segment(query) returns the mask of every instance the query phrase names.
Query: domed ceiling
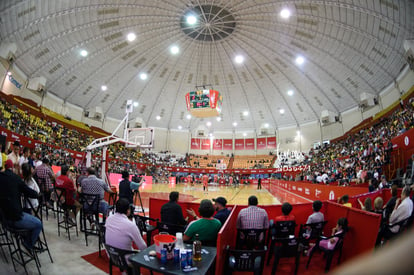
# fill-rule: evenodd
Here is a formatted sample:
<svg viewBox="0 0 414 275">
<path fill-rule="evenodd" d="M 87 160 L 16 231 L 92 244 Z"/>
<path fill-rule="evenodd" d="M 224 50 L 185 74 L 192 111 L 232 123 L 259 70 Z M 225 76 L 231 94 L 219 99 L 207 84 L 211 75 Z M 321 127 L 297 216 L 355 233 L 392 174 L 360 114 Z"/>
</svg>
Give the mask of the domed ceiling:
<svg viewBox="0 0 414 275">
<path fill-rule="evenodd" d="M 149 126 L 176 129 L 193 129 L 201 124 L 209 124 L 212 130 L 276 128 L 299 125 L 318 120 L 323 109 L 337 114 L 359 105 L 361 92 L 376 96 L 397 77 L 405 65 L 403 41 L 414 37 L 414 1 L 371 0 L 357 1 L 318 1 L 224 0 L 208 1 L 140 0 L 106 1 L 102 0 L 76 1 L 51 0 L 35 1 L 1 0 L 0 5 L 0 19 L 1 41 L 17 43 L 16 64 L 29 77 L 44 76 L 47 80 L 46 91 L 85 109 L 101 107 L 105 116 L 120 119 L 124 117 L 126 101 L 130 99 L 139 103 L 131 116 L 141 118 Z M 184 95 L 202 86 L 219 91 L 223 97 L 221 120 L 214 118 L 189 118 Z"/>
</svg>

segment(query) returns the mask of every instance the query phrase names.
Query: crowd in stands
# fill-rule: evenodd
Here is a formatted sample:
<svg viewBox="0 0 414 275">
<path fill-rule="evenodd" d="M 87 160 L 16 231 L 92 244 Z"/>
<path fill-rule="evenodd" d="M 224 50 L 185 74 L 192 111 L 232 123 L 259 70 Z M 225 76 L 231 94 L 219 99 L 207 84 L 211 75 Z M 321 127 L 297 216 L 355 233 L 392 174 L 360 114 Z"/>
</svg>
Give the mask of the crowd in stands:
<svg viewBox="0 0 414 275">
<path fill-rule="evenodd" d="M 390 162 L 390 156 L 392 149 L 391 139 L 405 132 L 413 127 L 414 101 L 412 97 L 406 104 L 402 104 L 390 115 L 381 117 L 370 127 L 361 129 L 356 133 L 344 136 L 341 140 L 324 145 L 316 149 L 311 149 L 308 156 L 304 156 L 310 164 L 311 170 L 304 175 L 304 179 L 312 182 L 325 183 L 338 182 L 345 185 L 352 181 L 359 183 L 366 182 L 371 179 L 373 186 L 378 186 L 383 173 L 382 166 Z"/>
</svg>

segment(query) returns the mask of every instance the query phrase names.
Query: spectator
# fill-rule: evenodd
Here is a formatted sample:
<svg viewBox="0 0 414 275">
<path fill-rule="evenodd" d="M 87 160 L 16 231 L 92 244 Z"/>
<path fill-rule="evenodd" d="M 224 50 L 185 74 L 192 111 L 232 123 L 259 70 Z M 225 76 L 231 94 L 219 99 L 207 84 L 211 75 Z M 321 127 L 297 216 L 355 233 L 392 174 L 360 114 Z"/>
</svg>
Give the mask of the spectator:
<svg viewBox="0 0 414 275">
<path fill-rule="evenodd" d="M 362 211 L 363 210 L 370 212 L 373 212 L 372 206 L 372 202 L 371 197 L 370 199 L 369 197 L 365 199 L 364 203 L 364 205 L 358 197 L 358 201 L 360 205 Z"/>
<path fill-rule="evenodd" d="M 352 205 L 349 201 L 349 196 L 347 194 L 343 195 L 340 199 L 339 197 L 338 202 L 339 203 L 347 207 L 352 207 Z"/>
<path fill-rule="evenodd" d="M 13 163 L 13 172 L 18 175 L 20 175 L 19 163 L 20 155 L 20 144 L 18 141 L 14 141 L 13 146 L 13 151 L 8 155 L 8 159 L 12 161 Z"/>
<path fill-rule="evenodd" d="M 267 212 L 263 209 L 258 207 L 258 200 L 256 196 L 253 195 L 248 198 L 248 207 L 241 210 L 237 218 L 237 229 L 267 229 L 269 226 L 269 222 Z"/>
<path fill-rule="evenodd" d="M 20 173 L 22 173 L 21 168 L 24 163 L 28 163 L 29 162 L 30 150 L 28 147 L 24 147 L 23 152 L 23 153 L 19 159 L 19 169 Z"/>
<path fill-rule="evenodd" d="M 199 211 L 201 218 L 197 220 L 190 222 L 184 233 L 183 238 L 184 241 L 194 241 L 195 235 L 198 234 L 199 236 L 199 240 L 202 241 L 209 242 L 210 245 L 215 244 L 217 237 L 217 235 L 221 227 L 221 223 L 219 220 L 212 217 L 215 211 L 211 200 L 203 199 L 200 204 Z"/>
<path fill-rule="evenodd" d="M 384 219 L 387 223 L 392 212 L 395 207 L 395 204 L 397 200 L 398 190 L 398 186 L 397 184 L 393 184 L 391 187 L 390 192 L 392 197 L 389 200 L 384 207 Z"/>
<path fill-rule="evenodd" d="M 129 202 L 126 198 L 122 198 L 117 201 L 116 206 L 116 213 L 108 217 L 105 224 L 106 229 L 105 236 L 105 243 L 116 248 L 127 250 L 133 250 L 132 243 L 135 243 L 139 250 L 144 250 L 147 246 L 141 235 L 140 231 L 134 222 L 128 219 L 130 212 Z"/>
<path fill-rule="evenodd" d="M 55 176 L 52 170 L 49 165 L 49 159 L 47 158 L 43 158 L 42 163 L 42 164 L 35 168 L 34 177 L 39 186 L 41 193 L 43 193 L 45 202 L 51 207 L 50 202 L 50 196 L 53 189 L 54 188 L 53 183 L 55 180 Z"/>
<path fill-rule="evenodd" d="M 2 210 L 5 220 L 12 226 L 18 229 L 26 229 L 30 231 L 30 233 L 23 241 L 23 246 L 30 252 L 37 241 L 43 225 L 39 219 L 29 214 L 22 211 L 21 202 L 21 198 L 22 194 L 30 198 L 37 198 L 38 196 L 37 192 L 31 189 L 15 174 L 10 171 L 10 173 L 0 172 L 0 179 L 2 190 L 0 193 L 0 209 Z"/>
<path fill-rule="evenodd" d="M 314 223 L 323 222 L 324 220 L 324 214 L 320 212 L 321 209 L 323 205 L 321 201 L 320 200 L 316 200 L 315 202 L 314 200 L 312 207 L 314 212 L 308 218 L 306 224 L 310 224 Z"/>
<path fill-rule="evenodd" d="M 69 171 L 69 167 L 65 165 L 64 164 L 61 168 L 61 174 L 56 180 L 56 187 L 64 188 L 66 191 L 65 204 L 67 205 L 71 212 L 70 213 L 70 218 L 68 222 L 72 224 L 76 224 L 75 220 L 78 213 L 81 207 L 81 205 L 76 199 L 75 201 L 76 194 L 76 190 L 74 182 L 70 179 Z"/>
<path fill-rule="evenodd" d="M 23 179 L 25 183 L 30 189 L 34 190 L 38 195 L 40 191 L 40 190 L 35 180 L 33 179 L 32 174 L 32 168 L 28 163 L 24 163 L 21 168 L 22 168 L 22 171 Z M 40 205 L 37 198 L 27 198 L 30 200 L 31 206 L 30 205 L 27 201 L 24 211 L 30 214 L 31 214 L 31 207 L 36 208 Z"/>
<path fill-rule="evenodd" d="M 344 233 L 348 230 L 348 222 L 346 218 L 344 217 L 338 219 L 336 227 L 332 229 L 332 238 L 326 239 L 322 239 L 319 243 L 319 247 L 321 247 L 328 250 L 332 250 L 336 247 L 335 246 L 339 239 L 339 237 L 335 237 Z M 308 255 L 309 255 L 315 246 L 314 246 L 308 251 Z"/>
<path fill-rule="evenodd" d="M 83 193 L 95 195 L 99 194 L 100 198 L 99 212 L 104 214 L 105 217 L 107 214 L 109 205 L 108 204 L 104 199 L 104 192 L 113 193 L 113 192 L 109 187 L 103 180 L 96 177 L 96 172 L 95 168 L 91 167 L 90 166 L 87 170 L 87 178 L 83 179 L 81 183 L 81 190 Z M 85 204 L 84 207 L 86 207 Z M 92 221 L 91 224 L 92 226 Z"/>
<path fill-rule="evenodd" d="M 179 197 L 179 193 L 176 191 L 171 191 L 169 195 L 169 202 L 165 204 L 161 207 L 161 221 L 164 223 L 179 225 L 186 225 L 187 221 L 184 218 L 181 206 L 177 203 Z"/>
<path fill-rule="evenodd" d="M 124 198 L 128 200 L 130 204 L 133 204 L 133 192 L 131 188 L 131 183 L 129 180 L 129 175 L 128 171 L 124 170 L 122 173 L 122 179 L 123 179 L 119 184 L 119 199 Z"/>
<path fill-rule="evenodd" d="M 275 217 L 275 218 L 274 222 L 283 221 L 295 221 L 295 216 L 290 214 L 292 210 L 293 209 L 291 204 L 287 202 L 286 202 L 284 203 L 283 203 L 281 208 L 282 212 L 283 215 L 282 215 Z M 271 223 L 272 225 L 272 220 Z"/>
<path fill-rule="evenodd" d="M 410 198 L 410 186 L 405 186 L 401 193 L 401 199 L 397 199 L 395 205 L 394 209 L 391 214 L 389 220 L 389 224 L 394 224 L 404 220 L 408 218 L 412 215 L 413 211 L 413 202 Z M 383 237 L 389 238 L 399 231 L 399 225 L 391 227 L 384 225 L 381 229 L 377 237 L 376 246 L 380 245 Z"/>
<path fill-rule="evenodd" d="M 214 218 L 218 219 L 221 223 L 223 226 L 231 212 L 226 206 L 227 202 L 227 200 L 223 197 L 218 197 L 215 199 L 212 200 L 215 202 L 215 209 L 217 212 Z"/>
</svg>

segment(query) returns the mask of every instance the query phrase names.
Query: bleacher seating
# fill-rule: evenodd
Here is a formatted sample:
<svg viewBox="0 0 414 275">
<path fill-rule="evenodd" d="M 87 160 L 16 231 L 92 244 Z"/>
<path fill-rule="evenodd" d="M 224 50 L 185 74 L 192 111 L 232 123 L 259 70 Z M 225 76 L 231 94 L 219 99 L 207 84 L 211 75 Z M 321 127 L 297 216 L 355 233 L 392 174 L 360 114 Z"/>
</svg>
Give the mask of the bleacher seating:
<svg viewBox="0 0 414 275">
<path fill-rule="evenodd" d="M 191 155 L 190 158 L 190 163 L 192 167 L 201 168 L 216 168 L 216 164 L 220 161 L 223 161 L 226 165 L 227 168 L 228 166 L 230 158 L 230 157 L 219 155 Z"/>
<path fill-rule="evenodd" d="M 248 169 L 265 168 L 269 168 L 272 162 L 274 156 L 272 155 L 267 155 L 247 156 L 241 156 L 235 155 L 237 156 L 234 156 L 233 168 L 238 169 Z"/>
</svg>

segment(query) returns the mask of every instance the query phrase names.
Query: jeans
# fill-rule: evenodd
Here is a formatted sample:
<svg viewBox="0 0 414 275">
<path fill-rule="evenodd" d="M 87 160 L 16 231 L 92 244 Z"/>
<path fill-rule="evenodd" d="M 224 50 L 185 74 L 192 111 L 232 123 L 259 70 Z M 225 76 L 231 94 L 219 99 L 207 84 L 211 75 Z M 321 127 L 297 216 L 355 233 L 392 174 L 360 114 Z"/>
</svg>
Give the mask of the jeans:
<svg viewBox="0 0 414 275">
<path fill-rule="evenodd" d="M 31 249 L 34 245 L 38 239 L 40 233 L 42 229 L 42 225 L 41 221 L 37 218 L 27 213 L 23 212 L 23 215 L 21 219 L 17 221 L 13 221 L 9 224 L 17 229 L 26 229 L 30 230 L 30 234 L 29 234 L 27 239 L 24 241 L 26 246 Z"/>
</svg>

